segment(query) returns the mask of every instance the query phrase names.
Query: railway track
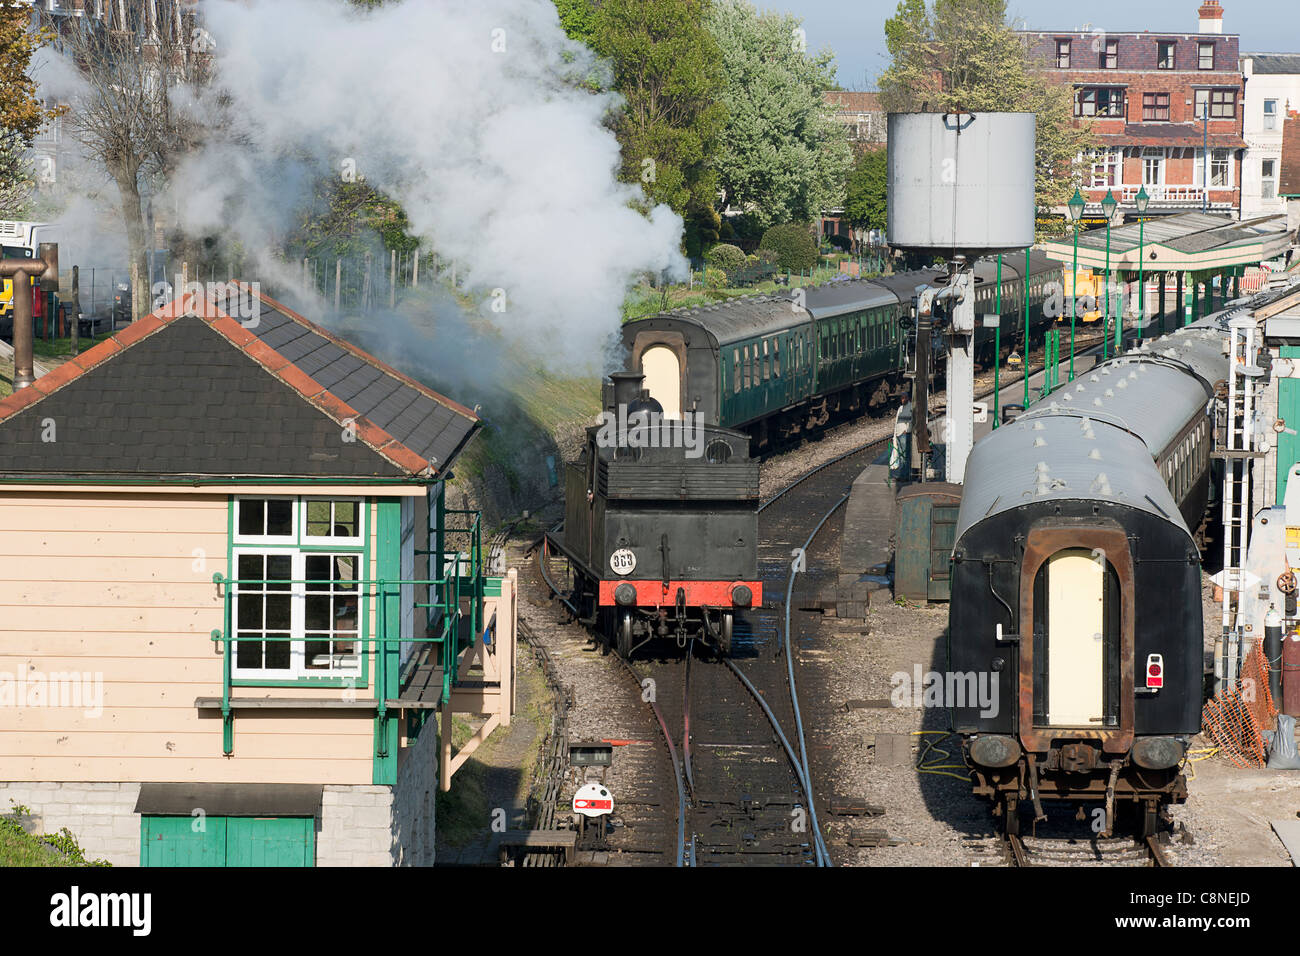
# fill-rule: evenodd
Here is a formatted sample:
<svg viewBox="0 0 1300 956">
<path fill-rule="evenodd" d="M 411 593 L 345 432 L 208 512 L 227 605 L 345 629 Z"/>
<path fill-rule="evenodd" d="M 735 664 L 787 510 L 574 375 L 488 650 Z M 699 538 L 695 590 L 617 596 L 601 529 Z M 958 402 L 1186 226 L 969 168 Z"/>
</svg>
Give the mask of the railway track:
<svg viewBox="0 0 1300 956">
<path fill-rule="evenodd" d="M 802 720 L 796 664 L 798 645 L 817 630 L 792 622 L 793 609 L 833 580 L 838 570 L 827 547 L 812 565 L 806 561 L 833 514 L 845 503 L 853 478 L 892 440 L 888 436 L 873 439 L 809 468 L 760 503 L 759 566 L 767 602 L 736 617 L 731 660 L 720 662 L 694 641 L 656 656 L 618 662 L 662 746 L 635 748 L 649 784 L 645 790 L 619 793 L 619 811 L 604 847 L 648 864 L 695 866 L 753 864 L 830 865 Z M 545 546 L 539 549 L 538 568 L 547 587 L 566 604 L 574 618 L 579 616 L 555 581 Z M 1080 351 L 1091 344 L 1077 341 Z"/>
<path fill-rule="evenodd" d="M 1029 837 L 1014 835 L 1001 838 L 1007 866 L 1019 867 L 1051 866 L 1066 867 L 1093 866 L 1126 867 L 1165 867 L 1170 865 L 1158 838 L 1150 835 L 1144 839 L 1118 838 L 1096 838 L 1089 840 Z"/>
</svg>

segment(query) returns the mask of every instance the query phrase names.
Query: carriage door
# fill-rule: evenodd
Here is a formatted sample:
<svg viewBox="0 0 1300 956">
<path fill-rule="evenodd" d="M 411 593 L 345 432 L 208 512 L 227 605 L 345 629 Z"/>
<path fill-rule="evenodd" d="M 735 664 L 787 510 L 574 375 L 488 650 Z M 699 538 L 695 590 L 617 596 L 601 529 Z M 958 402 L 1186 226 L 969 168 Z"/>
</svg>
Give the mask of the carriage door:
<svg viewBox="0 0 1300 956">
<path fill-rule="evenodd" d="M 1102 725 L 1104 711 L 1106 604 L 1107 564 L 1086 548 L 1064 549 L 1048 559 L 1044 569 L 1046 573 L 1046 685 L 1045 715 L 1048 726 L 1088 727 Z"/>
<path fill-rule="evenodd" d="M 676 352 L 667 346 L 657 345 L 647 348 L 643 353 L 641 359 L 641 370 L 645 377 L 645 386 L 649 391 L 651 396 L 662 406 L 665 419 L 680 419 L 682 399 L 681 365 Z"/>
</svg>

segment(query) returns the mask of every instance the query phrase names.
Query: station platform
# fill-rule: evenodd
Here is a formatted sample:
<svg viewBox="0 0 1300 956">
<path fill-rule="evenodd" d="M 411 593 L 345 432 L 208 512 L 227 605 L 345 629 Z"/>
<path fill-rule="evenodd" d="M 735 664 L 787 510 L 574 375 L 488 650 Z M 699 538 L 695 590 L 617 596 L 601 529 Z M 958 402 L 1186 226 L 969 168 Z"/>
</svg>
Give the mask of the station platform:
<svg viewBox="0 0 1300 956">
<path fill-rule="evenodd" d="M 888 590 L 891 584 L 888 575 L 893 549 L 893 539 L 897 522 L 895 510 L 895 487 L 889 476 L 889 450 L 887 450 L 865 468 L 854 481 L 844 509 L 844 522 L 841 543 L 840 573 L 835 594 L 837 616 L 845 618 L 865 618 L 870 592 L 878 590 Z"/>
</svg>

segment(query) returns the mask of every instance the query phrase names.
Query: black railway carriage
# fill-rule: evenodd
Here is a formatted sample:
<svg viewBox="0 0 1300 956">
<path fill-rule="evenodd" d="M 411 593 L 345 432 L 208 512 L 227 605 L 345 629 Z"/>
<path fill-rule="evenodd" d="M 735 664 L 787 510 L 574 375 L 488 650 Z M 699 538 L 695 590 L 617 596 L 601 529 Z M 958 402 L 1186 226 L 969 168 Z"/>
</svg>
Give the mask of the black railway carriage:
<svg viewBox="0 0 1300 956">
<path fill-rule="evenodd" d="M 946 272 L 923 270 L 864 280 L 842 280 L 778 295 L 744 297 L 701 308 L 680 309 L 628 322 L 622 330 L 630 368 L 645 374 L 647 388 L 669 416 L 692 410 L 723 427 L 746 430 L 762 444 L 774 433 L 783 437 L 827 422 L 832 413 L 879 406 L 901 391 L 906 363 L 906 337 L 916 288 L 946 281 Z M 1027 287 L 1030 339 L 1040 339 L 1051 321 L 1042 307 L 1062 280 L 1061 265 L 1034 251 L 1026 277 L 1022 255 L 1006 256 L 1001 273 L 1001 304 L 1005 317 L 1004 349 L 1010 349 L 1024 332 L 1020 317 Z M 977 265 L 977 314 L 993 314 L 998 302 L 997 262 L 982 259 Z M 993 328 L 981 324 L 977 330 L 976 351 L 992 359 Z"/>
<path fill-rule="evenodd" d="M 1181 767 L 1189 738 L 1200 730 L 1203 654 L 1200 555 L 1193 532 L 1204 512 L 1209 475 L 1212 401 L 1228 369 L 1220 331 L 1207 322 L 1105 363 L 978 442 L 970 456 L 954 545 L 949 630 L 949 674 L 986 676 L 996 691 L 992 700 L 950 700 L 954 730 L 963 735 L 976 793 L 993 800 L 1014 832 L 1019 802 L 1056 799 L 1104 803 L 1109 824 L 1116 801 L 1140 808 L 1146 833 L 1155 826 L 1160 805 L 1186 797 Z"/>
</svg>

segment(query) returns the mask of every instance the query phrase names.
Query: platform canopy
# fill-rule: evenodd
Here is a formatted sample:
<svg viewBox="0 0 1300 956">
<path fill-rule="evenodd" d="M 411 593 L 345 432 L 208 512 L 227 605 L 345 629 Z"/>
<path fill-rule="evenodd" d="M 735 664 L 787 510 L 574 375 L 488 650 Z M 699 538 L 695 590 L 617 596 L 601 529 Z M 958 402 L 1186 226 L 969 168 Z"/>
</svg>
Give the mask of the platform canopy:
<svg viewBox="0 0 1300 956">
<path fill-rule="evenodd" d="M 1137 222 L 1110 228 L 1110 266 L 1113 271 L 1138 271 L 1139 239 L 1145 272 L 1179 271 L 1211 273 L 1247 265 L 1255 265 L 1283 254 L 1291 245 L 1292 233 L 1287 229 L 1285 215 L 1274 215 L 1239 221 L 1227 216 L 1196 212 L 1148 219 L 1141 230 Z M 1107 266 L 1105 227 L 1080 233 L 1078 239 L 1078 267 L 1104 270 Z M 1073 236 L 1061 240 L 1045 243 L 1040 247 L 1050 258 L 1068 265 L 1074 261 Z"/>
</svg>

